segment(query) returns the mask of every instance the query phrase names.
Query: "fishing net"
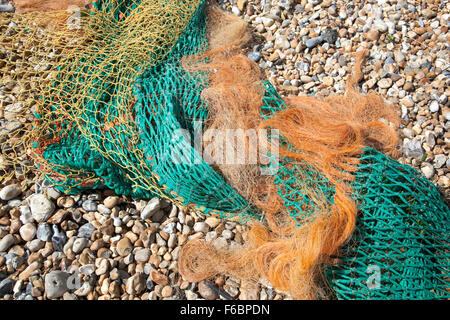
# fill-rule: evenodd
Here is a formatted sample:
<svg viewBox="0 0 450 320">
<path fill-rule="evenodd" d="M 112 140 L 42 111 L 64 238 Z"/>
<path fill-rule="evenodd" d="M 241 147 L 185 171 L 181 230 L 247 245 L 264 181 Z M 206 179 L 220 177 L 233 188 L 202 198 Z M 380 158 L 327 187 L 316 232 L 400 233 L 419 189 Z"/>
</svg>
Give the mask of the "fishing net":
<svg viewBox="0 0 450 320">
<path fill-rule="evenodd" d="M 364 97 L 353 90 L 348 96 L 331 98 L 323 102 L 308 96 L 282 100 L 271 85 L 258 79 L 256 65 L 235 52 L 245 33 L 237 21 L 236 28 L 208 28 L 205 0 L 105 0 L 95 2 L 75 14 L 64 11 L 1 16 L 0 50 L 2 117 L 0 125 L 2 184 L 11 178 L 30 180 L 41 174 L 60 190 L 69 193 L 107 187 L 119 194 L 141 198 L 161 197 L 227 218 L 237 216 L 253 225 L 247 247 L 234 251 L 221 251 L 199 241 L 189 242 L 180 253 L 179 269 L 184 278 L 196 281 L 221 273 L 232 273 L 257 280 L 260 276 L 269 280 L 278 288 L 300 298 L 316 298 L 322 294 L 314 288 L 326 288 L 326 295 L 344 299 L 448 298 L 449 256 L 448 252 L 449 210 L 432 184 L 411 168 L 400 164 L 377 150 L 390 153 L 396 141 L 390 127 L 378 118 L 396 121 L 382 100 L 372 95 Z M 265 149 L 262 153 L 271 161 L 250 166 L 228 166 L 208 163 L 192 138 L 203 127 L 279 128 L 280 158 Z M 234 19 L 212 12 L 209 24 L 233 23 Z M 219 37 L 237 30 L 233 41 L 222 41 Z M 273 175 L 260 176 L 259 169 L 269 167 Z M 278 170 L 271 166 L 279 161 Z"/>
</svg>

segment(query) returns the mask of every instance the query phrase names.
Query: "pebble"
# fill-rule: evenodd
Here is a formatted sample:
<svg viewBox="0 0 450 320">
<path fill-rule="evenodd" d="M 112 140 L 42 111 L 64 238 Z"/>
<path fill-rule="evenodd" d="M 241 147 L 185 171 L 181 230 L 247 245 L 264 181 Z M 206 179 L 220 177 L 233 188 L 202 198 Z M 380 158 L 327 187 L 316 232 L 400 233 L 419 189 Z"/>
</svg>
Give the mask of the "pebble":
<svg viewBox="0 0 450 320">
<path fill-rule="evenodd" d="M 255 62 L 261 61 L 259 60 L 262 58 L 262 54 L 261 53 L 256 51 L 256 53 L 254 50 L 253 52 L 249 52 L 248 54 L 248 58 Z"/>
<path fill-rule="evenodd" d="M 22 191 L 19 185 L 15 184 L 11 184 L 4 187 L 0 190 L 0 199 L 5 201 L 13 199 L 19 196 L 22 192 Z"/>
<path fill-rule="evenodd" d="M 3 297 L 8 294 L 12 294 L 13 292 L 14 282 L 15 281 L 9 278 L 4 278 L 0 283 L 0 297 Z"/>
<path fill-rule="evenodd" d="M 29 199 L 29 206 L 33 217 L 35 221 L 39 222 L 43 222 L 50 218 L 55 209 L 55 204 L 44 195 L 42 194 L 33 194 Z"/>
<path fill-rule="evenodd" d="M 209 230 L 209 226 L 204 222 L 196 222 L 193 228 L 195 232 L 200 232 L 207 233 Z"/>
<path fill-rule="evenodd" d="M 144 208 L 141 213 L 141 219 L 144 220 L 151 218 L 153 214 L 154 214 L 161 208 L 160 201 L 157 197 L 154 198 L 152 198 Z"/>
<path fill-rule="evenodd" d="M 173 288 L 170 286 L 164 286 L 161 291 L 161 295 L 164 297 L 168 297 L 172 296 L 173 292 Z"/>
<path fill-rule="evenodd" d="M 149 260 L 151 253 L 149 249 L 145 248 L 141 249 L 137 249 L 135 254 L 134 257 L 137 262 L 146 262 Z"/>
<path fill-rule="evenodd" d="M 320 37 L 316 37 L 308 39 L 305 43 L 306 47 L 311 49 L 315 47 L 323 41 L 323 38 L 319 36 Z"/>
<path fill-rule="evenodd" d="M 430 179 L 434 174 L 434 169 L 432 165 L 428 163 L 423 163 L 423 165 L 421 169 L 422 172 L 427 179 Z"/>
<path fill-rule="evenodd" d="M 76 238 L 73 243 L 72 246 L 72 251 L 76 254 L 80 253 L 86 246 L 87 248 L 88 243 L 88 239 L 87 238 L 83 238 L 79 237 L 81 238 Z"/>
<path fill-rule="evenodd" d="M 407 138 L 405 138 L 403 144 L 403 149 L 402 147 L 403 152 L 407 157 L 411 157 L 417 159 L 422 159 L 424 154 L 424 150 L 422 148 L 421 142 L 418 140 L 411 140 Z"/>
<path fill-rule="evenodd" d="M 21 227 L 19 231 L 20 235 L 24 241 L 31 241 L 35 236 L 37 231 L 35 225 L 32 223 L 27 223 Z"/>
<path fill-rule="evenodd" d="M 37 229 L 36 237 L 41 240 L 45 242 L 51 241 L 51 240 L 53 233 L 51 228 L 49 224 L 47 223 L 40 223 Z"/>
<path fill-rule="evenodd" d="M 440 108 L 439 105 L 438 101 L 434 100 L 430 103 L 429 108 L 430 112 L 434 113 L 439 111 Z"/>
<path fill-rule="evenodd" d="M 31 223 L 35 221 L 31 213 L 29 206 L 25 205 L 19 207 L 20 213 L 21 213 L 20 217 L 20 221 L 24 224 L 29 223 Z"/>
<path fill-rule="evenodd" d="M 68 290 L 67 281 L 70 275 L 66 272 L 60 271 L 53 271 L 45 275 L 45 293 L 48 299 L 54 299 L 62 297 Z"/>
<path fill-rule="evenodd" d="M 326 30 L 322 32 L 321 36 L 324 42 L 331 44 L 334 44 L 336 41 L 338 37 L 338 31 L 334 29 L 328 28 Z"/>
<path fill-rule="evenodd" d="M 83 201 L 82 206 L 83 209 L 89 212 L 92 212 L 97 211 L 97 203 L 95 201 L 91 200 L 85 200 L 87 201 Z"/>
<path fill-rule="evenodd" d="M 8 250 L 10 247 L 16 243 L 16 238 L 11 234 L 7 234 L 7 235 L 3 237 L 0 241 L 0 252 L 4 252 Z"/>
<path fill-rule="evenodd" d="M 109 196 L 104 199 L 103 203 L 106 208 L 111 209 L 119 204 L 120 198 L 117 196 Z"/>
<path fill-rule="evenodd" d="M 91 238 L 92 234 L 96 229 L 91 223 L 87 223 L 83 225 L 78 229 L 78 234 L 76 235 L 80 238 Z"/>
<path fill-rule="evenodd" d="M 122 256 L 126 256 L 130 253 L 131 253 L 133 246 L 130 240 L 126 237 L 125 237 L 118 241 L 116 249 L 117 249 L 117 253 Z"/>
<path fill-rule="evenodd" d="M 198 291 L 201 297 L 202 296 L 204 299 L 209 300 L 215 300 L 218 298 L 218 294 L 212 289 L 206 285 L 204 281 L 202 281 L 198 283 Z"/>
<path fill-rule="evenodd" d="M 392 81 L 390 78 L 384 78 L 380 80 L 377 83 L 380 88 L 384 89 L 389 88 L 391 87 L 393 82 Z"/>
<path fill-rule="evenodd" d="M 67 240 L 67 237 L 64 231 L 60 231 L 57 225 L 53 225 L 52 228 L 53 229 L 52 242 L 54 246 L 55 250 L 59 251 L 63 251 L 64 246 Z"/>
<path fill-rule="evenodd" d="M 447 157 L 443 154 L 437 154 L 439 155 L 435 155 L 434 160 L 434 168 L 438 169 L 443 167 L 446 163 L 447 161 Z"/>
<path fill-rule="evenodd" d="M 1 4 L 0 7 L 0 12 L 6 12 L 10 13 L 15 12 L 15 10 L 13 6 L 6 4 Z"/>
</svg>

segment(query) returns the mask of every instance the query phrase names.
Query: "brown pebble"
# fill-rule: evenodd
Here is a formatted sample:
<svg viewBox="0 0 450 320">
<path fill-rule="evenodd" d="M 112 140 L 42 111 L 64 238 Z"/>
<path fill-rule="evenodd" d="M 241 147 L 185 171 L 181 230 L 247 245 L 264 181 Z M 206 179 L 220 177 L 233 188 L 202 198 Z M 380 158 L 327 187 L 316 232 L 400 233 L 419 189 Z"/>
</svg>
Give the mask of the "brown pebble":
<svg viewBox="0 0 450 320">
<path fill-rule="evenodd" d="M 122 256 L 125 256 L 132 252 L 133 247 L 132 243 L 129 238 L 125 237 L 118 241 L 116 249 L 118 254 Z"/>
<path fill-rule="evenodd" d="M 164 286 L 161 291 L 161 295 L 164 297 L 168 297 L 172 296 L 173 292 L 173 288 L 169 286 Z"/>
<path fill-rule="evenodd" d="M 150 273 L 150 277 L 152 281 L 162 286 L 164 286 L 168 284 L 168 280 L 167 276 L 164 275 L 153 269 Z"/>
</svg>

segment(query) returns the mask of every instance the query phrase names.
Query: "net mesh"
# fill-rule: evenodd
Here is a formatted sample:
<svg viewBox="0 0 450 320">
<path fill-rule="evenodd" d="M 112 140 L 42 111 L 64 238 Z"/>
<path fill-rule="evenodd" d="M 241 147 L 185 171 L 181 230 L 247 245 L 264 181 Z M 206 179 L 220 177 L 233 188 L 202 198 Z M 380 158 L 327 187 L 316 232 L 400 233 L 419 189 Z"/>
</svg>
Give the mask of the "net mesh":
<svg viewBox="0 0 450 320">
<path fill-rule="evenodd" d="M 208 106 L 200 94 L 208 85 L 208 74 L 200 72 L 187 72 L 180 61 L 184 58 L 207 50 L 205 1 L 145 0 L 105 0 L 94 2 L 88 10 L 83 9 L 74 17 L 66 11 L 0 16 L 0 66 L 2 75 L 0 87 L 2 117 L 0 125 L 2 184 L 12 178 L 30 180 L 41 173 L 59 189 L 68 193 L 107 187 L 120 194 L 142 198 L 163 197 L 184 205 L 194 205 L 204 211 L 218 214 L 222 217 L 261 218 L 260 212 L 225 181 L 224 177 L 205 162 L 191 138 L 209 116 Z M 358 203 L 359 213 L 353 236 L 343 249 L 337 263 L 326 270 L 333 295 L 341 299 L 362 298 L 448 298 L 449 257 L 448 248 L 449 210 L 434 187 L 416 171 L 371 148 L 366 147 L 352 183 L 353 197 Z M 310 165 L 282 157 L 274 181 L 285 208 L 299 227 L 317 211 L 314 193 L 333 204 L 335 191 L 332 183 Z M 260 114 L 262 119 L 267 119 L 287 106 L 267 81 Z M 312 193 L 302 194 L 308 188 Z"/>
</svg>

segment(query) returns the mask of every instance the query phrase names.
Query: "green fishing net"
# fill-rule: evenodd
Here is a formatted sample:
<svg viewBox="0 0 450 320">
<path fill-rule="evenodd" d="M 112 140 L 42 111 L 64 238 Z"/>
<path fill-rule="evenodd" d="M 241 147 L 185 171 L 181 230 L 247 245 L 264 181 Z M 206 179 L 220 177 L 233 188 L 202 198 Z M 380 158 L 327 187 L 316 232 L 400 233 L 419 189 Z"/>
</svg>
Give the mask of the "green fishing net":
<svg viewBox="0 0 450 320">
<path fill-rule="evenodd" d="M 40 97 L 35 114 L 35 127 L 30 138 L 37 155 L 41 157 L 40 168 L 57 188 L 68 193 L 107 187 L 119 194 L 141 198 L 164 197 L 228 217 L 239 215 L 244 218 L 260 218 L 260 214 L 213 169 L 203 160 L 191 138 L 208 116 L 208 106 L 199 96 L 207 84 L 207 74 L 186 72 L 181 65 L 181 58 L 207 50 L 205 1 L 143 0 L 98 0 L 90 11 L 83 16 L 85 38 L 54 63 L 53 73 Z M 342 250 L 339 264 L 328 268 L 327 275 L 334 297 L 341 299 L 411 299 L 448 298 L 449 257 L 448 248 L 449 210 L 434 186 L 413 169 L 399 163 L 368 147 L 361 156 L 361 163 L 352 187 L 359 207 L 357 226 L 352 238 Z M 274 179 L 287 210 L 298 224 L 317 210 L 309 196 L 299 191 L 306 187 L 317 190 L 332 202 L 334 190 L 328 181 L 311 167 L 290 164 L 289 159 L 282 158 Z M 270 83 L 265 83 L 265 93 L 261 116 L 266 118 L 286 106 Z"/>
</svg>

